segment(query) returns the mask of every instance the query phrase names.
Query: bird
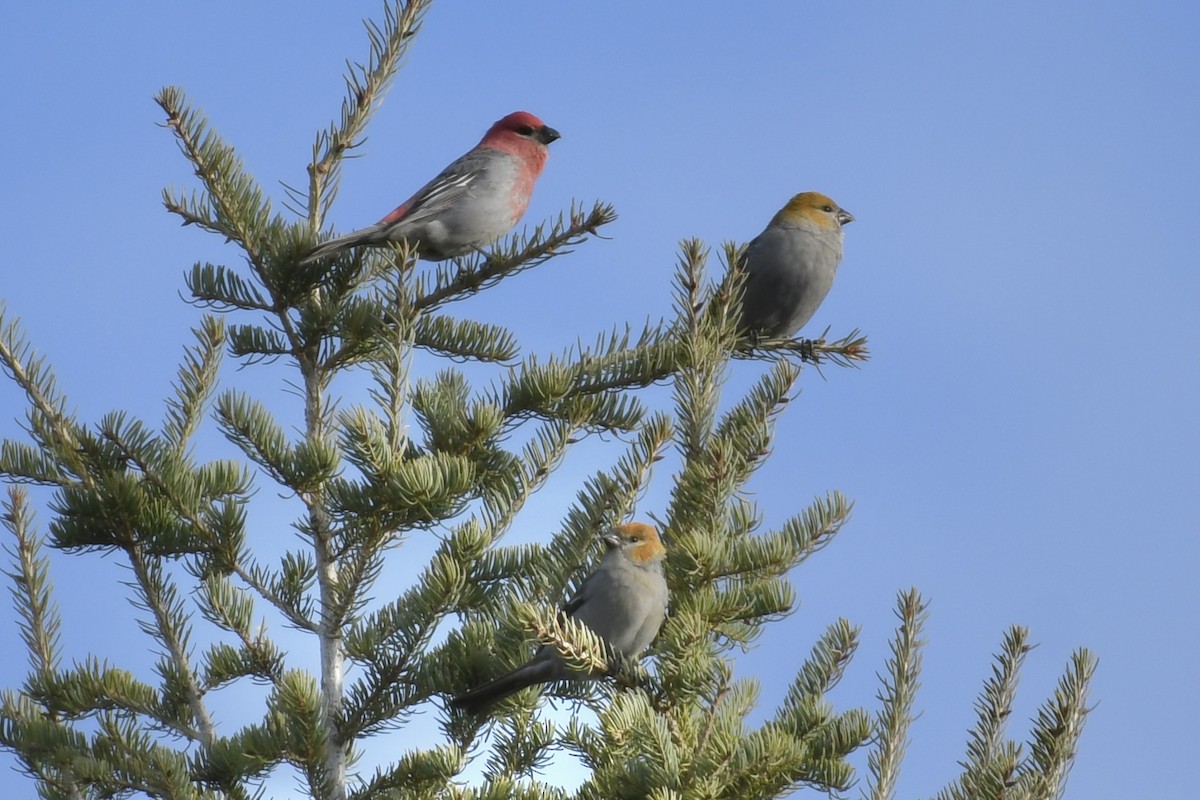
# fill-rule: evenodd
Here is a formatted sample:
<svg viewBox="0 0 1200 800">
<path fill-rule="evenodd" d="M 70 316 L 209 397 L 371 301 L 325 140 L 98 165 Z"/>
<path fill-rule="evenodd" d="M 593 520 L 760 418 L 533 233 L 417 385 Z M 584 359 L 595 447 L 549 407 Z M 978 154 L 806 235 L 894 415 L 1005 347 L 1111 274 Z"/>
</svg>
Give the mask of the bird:
<svg viewBox="0 0 1200 800">
<path fill-rule="evenodd" d="M 359 246 L 381 246 L 406 241 L 417 247 L 420 259 L 439 262 L 486 248 L 511 230 L 524 214 L 549 154 L 548 145 L 561 137 L 559 132 L 531 113 L 517 110 L 494 123 L 476 146 L 450 164 L 426 185 L 375 224 L 317 245 L 299 263 L 307 264 Z"/>
<path fill-rule="evenodd" d="M 792 337 L 810 320 L 830 290 L 843 253 L 843 227 L 854 220 L 854 216 L 824 194 L 809 191 L 795 194 L 745 250 L 739 264 L 746 275 L 740 315 L 740 330 L 754 339 Z"/>
<path fill-rule="evenodd" d="M 606 550 L 597 569 L 586 579 L 563 609 L 567 615 L 584 624 L 616 652 L 626 657 L 635 657 L 648 647 L 657 635 L 664 621 L 668 604 L 668 589 L 662 568 L 666 552 L 656 529 L 647 523 L 633 522 L 615 526 L 601 537 Z M 527 687 L 562 679 L 591 680 L 601 676 L 572 670 L 553 646 L 544 644 L 531 660 L 508 673 L 453 698 L 449 705 L 472 714 L 480 714 L 507 697 Z"/>
</svg>

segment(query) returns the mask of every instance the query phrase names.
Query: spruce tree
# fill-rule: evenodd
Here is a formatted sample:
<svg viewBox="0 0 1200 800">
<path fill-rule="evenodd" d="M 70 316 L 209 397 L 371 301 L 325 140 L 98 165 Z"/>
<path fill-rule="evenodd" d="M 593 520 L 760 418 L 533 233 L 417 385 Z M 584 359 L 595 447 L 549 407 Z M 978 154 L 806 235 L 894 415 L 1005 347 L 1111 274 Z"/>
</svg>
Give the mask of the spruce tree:
<svg viewBox="0 0 1200 800">
<path fill-rule="evenodd" d="M 340 118 L 316 137 L 306 185 L 294 188 L 278 212 L 234 151 L 176 87 L 155 98 L 197 181 L 194 192 L 164 192 L 168 212 L 231 243 L 230 264 L 196 263 L 186 275 L 186 294 L 203 310 L 157 426 L 120 412 L 81 422 L 15 321 L 0 314 L 0 365 L 28 400 L 24 436 L 2 441 L 0 472 L 9 484 L 2 517 L 10 538 L 12 592 L 30 665 L 27 679 L 0 697 L 0 738 L 44 798 L 250 798 L 269 774 L 293 770 L 312 798 L 768 798 L 805 788 L 840 794 L 859 782 L 868 798 L 892 798 L 915 709 L 926 606 L 915 589 L 900 593 L 891 659 L 881 667 L 878 699 L 836 710 L 825 696 L 849 667 L 860 633 L 848 620 L 835 621 L 809 648 L 781 705 L 759 726 L 749 724 L 757 684 L 736 674 L 734 656 L 795 607 L 792 571 L 835 539 L 852 511 L 848 499 L 831 491 L 768 531 L 746 485 L 771 454 L 773 427 L 811 366 L 846 367 L 866 361 L 866 338 L 747 342 L 737 338 L 737 247 L 726 244 L 716 276 L 701 241 L 682 243 L 671 314 L 636 334 L 616 329 L 560 354 L 527 354 L 506 328 L 450 314 L 451 304 L 528 270 L 550 268 L 616 217 L 607 203 L 579 206 L 509 237 L 488 252 L 430 266 L 405 246 L 348 253 L 332 263 L 300 264 L 325 227 L 340 173 L 419 28 L 428 0 L 393 0 L 379 24 L 368 24 L 369 58 L 350 70 Z M 1005 736 L 1019 668 L 1030 647 L 1025 630 L 1012 628 L 980 696 L 960 776 L 938 798 L 1052 798 L 1061 794 L 1084 720 L 1094 657 L 1078 650 L 1023 746 Z M 670 483 L 670 504 L 656 521 L 667 541 L 671 612 L 647 659 L 624 661 L 545 601 L 566 597 L 595 564 L 597 532 L 646 512 L 637 503 L 651 481 Z M 161 654 L 153 675 L 141 675 L 95 658 L 63 664 L 46 546 L 75 557 L 117 556 L 126 566 L 148 648 Z M 608 677 L 525 690 L 479 718 L 448 709 L 447 698 L 527 658 L 535 638 Z M 542 544 L 506 545 L 502 539 L 575 444 L 604 434 L 605 459 Z M 225 358 L 249 369 L 269 360 L 287 365 L 302 428 L 292 435 L 272 402 L 221 385 Z M 247 519 L 263 493 L 287 496 L 296 536 L 276 564 L 257 555 L 263 536 Z M 378 581 L 385 563 L 417 537 L 437 537 L 438 546 L 415 582 L 399 591 Z M 223 688 L 249 681 L 268 687 L 257 722 L 231 730 L 217 723 Z M 546 778 L 544 767 L 558 749 L 578 757 L 590 776 L 569 792 Z M 763 374 L 743 397 L 725 397 L 727 367 L 735 356 L 761 364 Z M 405 740 L 405 726 L 422 710 L 435 714 L 443 737 L 434 743 Z M 339 399 L 334 384 L 351 370 L 366 370 L 374 381 L 368 396 Z M 218 433 L 234 445 L 235 458 L 200 462 L 194 443 Z M 49 527 L 39 533 L 27 485 L 48 497 Z M 285 626 L 303 633 L 307 652 L 284 652 L 275 635 Z M 655 409 L 643 389 L 655 383 L 670 385 L 670 406 Z M 444 364 L 439 371 L 413 373 L 416 351 Z M 354 762 L 369 751 L 383 767 L 360 772 Z M 851 756 L 861 749 L 867 774 L 857 779 Z M 484 765 L 477 781 L 461 777 L 472 763 Z M 568 714 L 547 715 L 547 697 Z M 655 469 L 670 454 L 673 474 Z"/>
</svg>

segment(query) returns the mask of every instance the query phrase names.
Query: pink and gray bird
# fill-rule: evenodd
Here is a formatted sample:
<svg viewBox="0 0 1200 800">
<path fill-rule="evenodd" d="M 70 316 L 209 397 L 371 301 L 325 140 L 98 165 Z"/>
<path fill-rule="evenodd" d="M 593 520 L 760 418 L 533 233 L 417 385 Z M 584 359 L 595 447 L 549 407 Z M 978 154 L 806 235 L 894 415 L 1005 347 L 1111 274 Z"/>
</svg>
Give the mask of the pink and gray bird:
<svg viewBox="0 0 1200 800">
<path fill-rule="evenodd" d="M 534 186 L 543 169 L 549 153 L 547 146 L 561 135 L 529 112 L 517 111 L 495 122 L 476 146 L 446 167 L 441 173 L 376 224 L 320 244 L 301 261 L 305 264 L 359 246 L 382 246 L 404 240 L 418 247 L 421 259 L 439 261 L 471 253 L 494 243 L 516 226 L 529 205 Z"/>
<path fill-rule="evenodd" d="M 646 523 L 630 523 L 616 526 L 602 537 L 607 549 L 598 567 L 584 582 L 564 609 L 569 616 L 583 623 L 616 651 L 626 657 L 635 657 L 651 644 L 664 621 L 668 602 L 668 590 L 662 567 L 665 551 L 656 529 Z M 545 645 L 524 665 L 486 684 L 453 698 L 450 705 L 474 714 L 481 713 L 503 699 L 529 686 L 565 679 L 590 680 L 600 676 L 571 670 L 554 647 Z"/>
<path fill-rule="evenodd" d="M 741 264 L 746 274 L 741 315 L 741 330 L 759 338 L 783 338 L 793 336 L 810 320 L 830 290 L 843 253 L 843 227 L 855 218 L 826 195 L 814 192 L 804 192 L 796 195 L 776 214 L 764 230 L 747 245 Z"/>
</svg>

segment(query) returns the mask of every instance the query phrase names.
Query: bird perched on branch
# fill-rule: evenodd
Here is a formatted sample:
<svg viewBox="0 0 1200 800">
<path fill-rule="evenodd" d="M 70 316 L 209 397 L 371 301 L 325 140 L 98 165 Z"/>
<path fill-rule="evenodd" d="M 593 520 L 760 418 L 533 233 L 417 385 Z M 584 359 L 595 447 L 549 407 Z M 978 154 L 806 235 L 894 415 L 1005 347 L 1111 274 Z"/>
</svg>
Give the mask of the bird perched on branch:
<svg viewBox="0 0 1200 800">
<path fill-rule="evenodd" d="M 830 289 L 843 254 L 843 227 L 855 218 L 826 195 L 815 192 L 805 192 L 796 195 L 776 214 L 768 225 L 747 247 L 740 265 L 746 274 L 741 313 L 740 330 L 756 338 L 784 338 L 793 336 L 811 319 Z"/>
<path fill-rule="evenodd" d="M 532 114 L 519 110 L 495 122 L 476 146 L 446 167 L 441 173 L 376 224 L 320 244 L 300 262 L 309 263 L 357 246 L 383 246 L 405 240 L 418 248 L 420 258 L 437 262 L 485 248 L 510 231 L 526 212 L 536 182 L 542 172 L 549 153 L 547 145 L 561 137 L 559 133 Z"/>
<path fill-rule="evenodd" d="M 585 581 L 564 609 L 566 614 L 584 624 L 618 653 L 626 657 L 635 657 L 654 640 L 664 620 L 668 602 L 668 590 L 662 567 L 665 551 L 655 527 L 644 523 L 630 523 L 616 526 L 602 537 L 607 549 L 598 567 Z M 450 705 L 474 714 L 481 713 L 508 696 L 529 686 L 564 679 L 590 680 L 600 676 L 572 670 L 553 646 L 544 645 L 530 661 L 505 675 L 453 698 Z"/>
</svg>

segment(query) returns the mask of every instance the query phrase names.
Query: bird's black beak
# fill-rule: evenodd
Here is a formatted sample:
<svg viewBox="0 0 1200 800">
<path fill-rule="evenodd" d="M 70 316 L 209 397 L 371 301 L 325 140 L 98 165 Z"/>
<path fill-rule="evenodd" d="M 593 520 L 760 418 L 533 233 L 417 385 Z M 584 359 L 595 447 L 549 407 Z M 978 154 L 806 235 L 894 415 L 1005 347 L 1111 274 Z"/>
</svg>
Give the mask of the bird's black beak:
<svg viewBox="0 0 1200 800">
<path fill-rule="evenodd" d="M 844 225 L 853 222 L 856 218 L 850 213 L 843 209 L 839 209 L 837 216 L 840 225 Z"/>
<path fill-rule="evenodd" d="M 537 137 L 540 142 L 547 145 L 561 137 L 560 133 L 556 130 L 548 126 L 542 126 L 537 133 Z"/>
<path fill-rule="evenodd" d="M 620 536 L 614 531 L 610 531 L 601 536 L 601 539 L 605 544 L 608 549 L 616 549 L 620 547 L 622 543 Z"/>
</svg>

